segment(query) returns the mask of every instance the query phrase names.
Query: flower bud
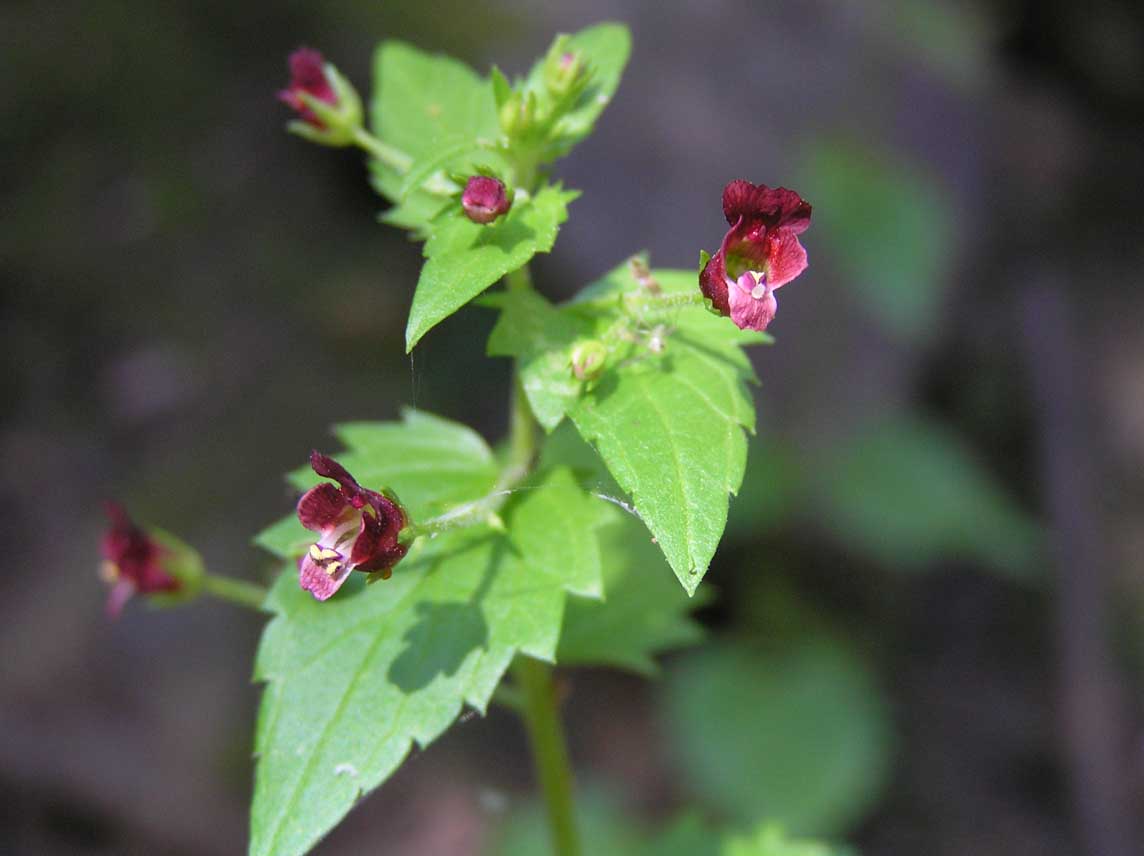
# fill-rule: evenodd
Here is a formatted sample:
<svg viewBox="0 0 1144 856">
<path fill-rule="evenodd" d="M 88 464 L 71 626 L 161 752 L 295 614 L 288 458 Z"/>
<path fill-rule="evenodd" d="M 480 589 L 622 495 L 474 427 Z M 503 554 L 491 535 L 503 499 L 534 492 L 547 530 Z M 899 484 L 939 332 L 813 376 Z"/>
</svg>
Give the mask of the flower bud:
<svg viewBox="0 0 1144 856">
<path fill-rule="evenodd" d="M 467 218 L 475 223 L 484 224 L 492 223 L 510 210 L 513 200 L 512 194 L 499 179 L 490 176 L 476 175 L 469 178 L 461 197 L 462 208 Z"/>
<path fill-rule="evenodd" d="M 137 593 L 159 603 L 170 603 L 194 598 L 201 588 L 204 573 L 201 560 L 194 550 L 172 536 L 156 531 L 146 531 L 134 523 L 120 504 L 108 502 L 106 509 L 111 525 L 102 538 L 101 549 L 103 559 L 99 575 L 110 588 L 106 611 L 113 618 L 118 616 L 126 602 Z"/>
<path fill-rule="evenodd" d="M 362 104 L 356 90 L 332 65 L 325 62 L 320 52 L 309 48 L 299 48 L 289 58 L 291 81 L 289 87 L 278 93 L 279 99 L 294 109 L 300 118 L 287 126 L 290 131 L 310 141 L 331 146 L 346 146 L 351 144 L 362 127 Z"/>
<path fill-rule="evenodd" d="M 576 344 L 572 350 L 571 359 L 572 372 L 578 380 L 590 382 L 598 378 L 605 368 L 608 353 L 605 345 L 598 340 L 586 340 Z"/>
<path fill-rule="evenodd" d="M 498 112 L 499 122 L 504 133 L 511 138 L 518 138 L 526 136 L 535 128 L 537 117 L 537 107 L 535 94 L 531 92 L 526 93 L 514 92 L 504 101 Z"/>
<path fill-rule="evenodd" d="M 570 38 L 563 34 L 555 40 L 546 57 L 543 69 L 543 79 L 548 92 L 558 99 L 567 96 L 587 81 L 587 68 L 580 54 L 570 48 Z"/>
</svg>

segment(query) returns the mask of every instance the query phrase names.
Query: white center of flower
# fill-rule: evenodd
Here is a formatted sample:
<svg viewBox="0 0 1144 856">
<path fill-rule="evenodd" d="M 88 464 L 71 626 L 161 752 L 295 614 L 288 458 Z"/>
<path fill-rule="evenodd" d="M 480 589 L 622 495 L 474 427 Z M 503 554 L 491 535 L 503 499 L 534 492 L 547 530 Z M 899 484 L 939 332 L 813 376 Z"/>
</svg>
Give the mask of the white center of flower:
<svg viewBox="0 0 1144 856">
<path fill-rule="evenodd" d="M 767 290 L 765 273 L 753 271 L 747 271 L 754 280 L 755 284 L 750 293 L 752 298 L 757 300 L 762 299 L 765 295 Z"/>
</svg>

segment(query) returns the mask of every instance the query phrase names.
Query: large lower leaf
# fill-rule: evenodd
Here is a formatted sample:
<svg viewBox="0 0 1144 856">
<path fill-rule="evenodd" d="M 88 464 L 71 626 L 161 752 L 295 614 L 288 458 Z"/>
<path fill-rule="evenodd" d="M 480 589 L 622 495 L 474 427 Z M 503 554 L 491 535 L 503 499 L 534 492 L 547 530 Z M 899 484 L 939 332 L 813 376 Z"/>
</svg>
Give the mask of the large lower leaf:
<svg viewBox="0 0 1144 856">
<path fill-rule="evenodd" d="M 482 225 L 471 222 L 459 210 L 448 213 L 434 222 L 433 236 L 426 243 L 424 251 L 427 259 L 422 269 L 410 311 L 406 333 L 407 350 L 411 350 L 428 330 L 452 314 L 501 278 L 524 265 L 537 253 L 551 251 L 559 227 L 567 217 L 567 206 L 578 194 L 574 191 L 564 191 L 558 186 L 545 186 L 530 200 L 520 193 L 511 211 L 491 225 Z"/>
<path fill-rule="evenodd" d="M 397 768 L 414 742 L 423 747 L 447 728 L 466 704 L 483 711 L 510 661 L 518 652 L 549 661 L 554 660 L 567 591 L 595 597 L 601 590 L 601 567 L 595 532 L 602 514 L 567 469 L 559 469 L 512 496 L 502 511 L 504 532 L 480 525 L 419 541 L 386 581 L 367 587 L 355 578 L 327 603 L 318 603 L 298 587 L 296 566 L 288 564 L 266 604 L 276 615 L 265 630 L 257 659 L 256 678 L 266 682 L 256 741 L 258 764 L 251 822 L 250 853 L 284 856 L 306 852 L 345 815 L 362 793 L 379 785 Z M 471 474 L 470 488 L 476 488 L 490 451 L 467 429 L 416 413 L 400 425 L 352 425 L 339 430 L 352 451 L 339 457 L 366 486 L 404 485 L 411 509 L 427 508 L 445 492 L 443 486 Z M 430 485 L 422 493 L 412 490 L 415 480 Z M 270 539 L 284 553 L 295 545 Z M 461 503 L 479 498 L 471 494 L 451 497 Z"/>
</svg>

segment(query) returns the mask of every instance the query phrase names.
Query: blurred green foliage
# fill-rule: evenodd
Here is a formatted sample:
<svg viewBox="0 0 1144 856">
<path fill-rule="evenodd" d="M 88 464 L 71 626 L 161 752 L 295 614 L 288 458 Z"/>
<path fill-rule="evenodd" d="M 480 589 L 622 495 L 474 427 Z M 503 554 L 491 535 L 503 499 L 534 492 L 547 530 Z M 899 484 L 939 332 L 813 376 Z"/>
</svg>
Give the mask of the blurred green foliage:
<svg viewBox="0 0 1144 856">
<path fill-rule="evenodd" d="M 676 759 L 681 788 L 699 805 L 745 824 L 773 818 L 796 833 L 831 834 L 847 831 L 879 798 L 888 777 L 892 738 L 888 709 L 870 667 L 854 650 L 830 636 L 805 634 L 777 644 L 722 642 L 687 654 L 669 673 L 663 690 L 669 745 Z"/>
<path fill-rule="evenodd" d="M 916 343 L 934 331 L 950 274 L 949 269 L 953 254 L 953 218 L 946 196 L 929 173 L 900 156 L 854 142 L 826 138 L 809 145 L 799 175 L 799 189 L 814 205 L 814 231 L 807 241 L 816 253 L 820 250 L 841 275 L 841 282 L 852 292 L 853 302 L 897 340 Z"/>
</svg>

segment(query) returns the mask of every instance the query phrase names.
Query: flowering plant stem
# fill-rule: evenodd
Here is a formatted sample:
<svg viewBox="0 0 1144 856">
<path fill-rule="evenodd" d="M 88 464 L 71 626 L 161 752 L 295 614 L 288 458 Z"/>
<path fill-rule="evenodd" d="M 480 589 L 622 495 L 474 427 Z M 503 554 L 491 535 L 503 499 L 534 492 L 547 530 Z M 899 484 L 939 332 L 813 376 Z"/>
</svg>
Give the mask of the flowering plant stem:
<svg viewBox="0 0 1144 856">
<path fill-rule="evenodd" d="M 575 820 L 573 794 L 573 778 L 562 724 L 559 713 L 552 667 L 540 661 L 522 656 L 515 659 L 513 673 L 522 697 L 522 714 L 529 737 L 534 764 L 543 794 L 555 856 L 580 856 L 580 846 Z"/>
<path fill-rule="evenodd" d="M 232 578 L 210 574 L 205 574 L 202 579 L 202 588 L 203 592 L 219 599 L 228 601 L 237 605 L 260 611 L 268 593 L 265 588 L 256 584 Z"/>
<path fill-rule="evenodd" d="M 543 795 L 555 856 L 579 856 L 580 850 L 575 818 L 573 794 L 573 778 L 550 665 L 524 656 L 518 656 L 512 666 L 517 692 L 512 693 L 515 709 L 521 714 L 528 732 L 534 765 Z M 538 427 L 523 390 L 518 367 L 514 372 L 510 419 L 509 462 L 501 481 L 517 482 L 531 470 L 537 447 Z M 508 275 L 506 285 L 509 290 L 523 291 L 532 289 L 530 269 L 526 265 Z"/>
</svg>

